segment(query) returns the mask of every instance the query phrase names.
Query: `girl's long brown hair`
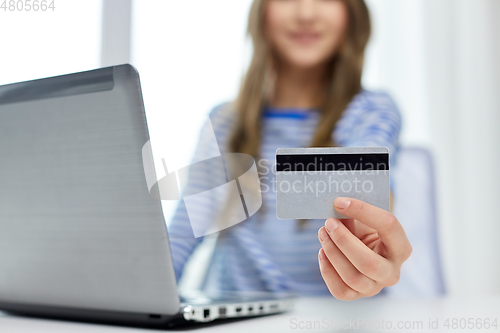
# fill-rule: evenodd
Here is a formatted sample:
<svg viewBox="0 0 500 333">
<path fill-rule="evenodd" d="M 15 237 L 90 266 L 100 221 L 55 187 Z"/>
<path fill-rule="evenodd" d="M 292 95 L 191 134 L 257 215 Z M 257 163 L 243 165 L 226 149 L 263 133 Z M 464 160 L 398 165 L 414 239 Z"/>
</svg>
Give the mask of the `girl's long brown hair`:
<svg viewBox="0 0 500 333">
<path fill-rule="evenodd" d="M 331 57 L 329 72 L 330 81 L 327 90 L 326 101 L 319 111 L 321 115 L 310 146 L 317 147 L 335 146 L 332 136 L 333 129 L 340 116 L 354 96 L 361 90 L 361 80 L 365 48 L 370 37 L 371 27 L 369 12 L 364 0 L 342 0 L 347 6 L 349 14 L 348 26 L 343 46 L 338 53 Z M 248 70 L 244 78 L 237 98 L 234 105 L 237 114 L 236 123 L 228 143 L 230 152 L 250 154 L 258 160 L 261 137 L 261 116 L 263 108 L 268 100 L 269 94 L 273 89 L 273 81 L 274 73 L 272 52 L 265 38 L 263 27 L 265 4 L 268 0 L 254 0 L 250 10 L 248 25 L 248 31 L 253 43 L 253 56 Z M 307 220 L 299 220 L 298 229 L 304 229 Z M 266 208 L 262 206 L 259 211 L 262 215 Z M 226 208 L 232 205 L 226 203 Z"/>
<path fill-rule="evenodd" d="M 345 43 L 338 54 L 332 56 L 330 75 L 331 79 L 327 91 L 326 103 L 320 108 L 321 116 L 310 146 L 315 147 L 333 146 L 332 132 L 342 113 L 352 99 L 361 89 L 361 80 L 365 47 L 369 39 L 371 28 L 369 13 L 364 0 L 341 0 L 347 5 L 349 16 L 347 34 L 345 38 Z M 229 141 L 229 151 L 249 154 L 258 159 L 261 136 L 261 115 L 263 108 L 267 101 L 267 92 L 272 89 L 273 62 L 271 50 L 265 38 L 263 27 L 265 4 L 266 0 L 254 0 L 250 10 L 248 25 L 248 31 L 253 43 L 253 56 L 248 70 L 244 78 L 237 98 L 234 105 L 237 112 L 236 124 Z"/>
</svg>

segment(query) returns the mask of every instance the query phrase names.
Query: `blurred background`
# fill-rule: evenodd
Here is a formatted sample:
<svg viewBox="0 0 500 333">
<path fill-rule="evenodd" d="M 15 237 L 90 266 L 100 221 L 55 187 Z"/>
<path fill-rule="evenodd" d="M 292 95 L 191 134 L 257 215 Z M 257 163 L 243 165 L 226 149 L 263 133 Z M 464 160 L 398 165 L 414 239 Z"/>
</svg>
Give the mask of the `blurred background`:
<svg viewBox="0 0 500 333">
<path fill-rule="evenodd" d="M 439 246 L 446 287 L 450 294 L 469 295 L 500 293 L 500 178 L 500 115 L 500 0 L 367 0 L 373 20 L 373 35 L 368 49 L 363 80 L 366 89 L 386 90 L 394 99 L 403 114 L 402 147 L 423 147 L 432 153 L 435 169 Z M 217 105 L 234 98 L 251 54 L 251 46 L 245 34 L 247 18 L 251 0 L 194 0 L 188 1 L 156 0 L 55 0 L 55 10 L 33 12 L 0 10 L 1 51 L 0 56 L 0 84 L 52 76 L 124 63 L 132 63 L 140 73 L 149 127 L 153 144 L 158 146 L 170 133 L 179 138 L 175 151 L 168 151 L 185 164 L 189 163 L 204 116 Z M 164 202 L 165 216 L 169 220 L 176 202 Z M 169 127 L 174 119 L 177 126 Z"/>
</svg>

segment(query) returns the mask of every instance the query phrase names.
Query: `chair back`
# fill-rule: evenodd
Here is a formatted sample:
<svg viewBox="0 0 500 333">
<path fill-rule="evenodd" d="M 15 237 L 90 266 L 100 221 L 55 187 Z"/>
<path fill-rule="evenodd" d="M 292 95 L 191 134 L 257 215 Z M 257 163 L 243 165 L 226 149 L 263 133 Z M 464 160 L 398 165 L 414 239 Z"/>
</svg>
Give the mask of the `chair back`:
<svg viewBox="0 0 500 333">
<path fill-rule="evenodd" d="M 431 154 L 427 149 L 416 147 L 405 147 L 400 149 L 397 162 L 392 170 L 394 179 L 394 204 L 393 208 L 394 214 L 403 226 L 413 248 L 412 256 L 403 264 L 400 281 L 396 285 L 386 289 L 386 293 L 390 295 L 407 296 L 433 296 L 445 294 L 445 286 L 440 251 L 437 220 L 435 178 L 433 159 Z"/>
</svg>

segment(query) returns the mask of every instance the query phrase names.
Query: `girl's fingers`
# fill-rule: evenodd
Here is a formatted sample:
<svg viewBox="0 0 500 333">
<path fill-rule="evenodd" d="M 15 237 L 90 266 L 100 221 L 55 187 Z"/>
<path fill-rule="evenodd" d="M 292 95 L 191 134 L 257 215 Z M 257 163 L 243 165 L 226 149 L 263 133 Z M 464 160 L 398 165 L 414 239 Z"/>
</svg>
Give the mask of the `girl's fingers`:
<svg viewBox="0 0 500 333">
<path fill-rule="evenodd" d="M 376 253 L 366 246 L 360 239 L 354 236 L 338 219 L 328 218 L 325 224 L 325 229 L 330 238 L 337 247 L 359 272 L 373 280 L 379 282 L 384 282 L 391 278 L 392 266 L 388 260 Z"/>
<path fill-rule="evenodd" d="M 347 216 L 358 220 L 362 223 L 376 230 L 381 240 L 387 248 L 389 256 L 396 259 L 401 262 L 405 261 L 410 256 L 412 249 L 403 228 L 395 216 L 389 212 L 356 199 L 340 197 L 335 199 L 334 204 L 335 208 L 338 212 Z"/>
<path fill-rule="evenodd" d="M 340 219 L 340 220 L 347 228 L 352 233 L 357 237 L 361 239 L 366 236 L 377 232 L 376 231 L 375 229 L 369 227 L 358 220 L 352 219 Z"/>
<path fill-rule="evenodd" d="M 359 297 L 359 293 L 351 288 L 342 280 L 337 272 L 328 259 L 324 252 L 323 248 L 321 248 L 318 254 L 318 257 L 321 274 L 331 294 L 338 299 L 343 300 L 353 300 Z"/>
<path fill-rule="evenodd" d="M 318 235 L 324 251 L 328 259 L 337 272 L 340 277 L 345 283 L 347 285 L 354 290 L 362 294 L 368 294 L 375 289 L 375 282 L 371 279 L 357 270 L 330 238 L 324 227 L 319 229 Z"/>
</svg>

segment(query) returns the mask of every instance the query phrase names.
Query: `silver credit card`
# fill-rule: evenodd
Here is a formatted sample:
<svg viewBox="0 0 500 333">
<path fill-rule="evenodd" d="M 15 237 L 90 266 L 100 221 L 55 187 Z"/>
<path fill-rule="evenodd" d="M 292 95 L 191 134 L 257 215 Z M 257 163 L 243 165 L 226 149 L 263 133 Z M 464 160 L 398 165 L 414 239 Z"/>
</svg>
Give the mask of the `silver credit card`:
<svg viewBox="0 0 500 333">
<path fill-rule="evenodd" d="M 328 148 L 279 148 L 276 152 L 277 208 L 277 218 L 282 219 L 326 219 L 330 217 L 339 218 L 347 218 L 335 210 L 333 203 L 336 197 L 348 197 L 358 199 L 388 211 L 390 203 L 389 168 L 389 152 L 387 147 L 330 147 Z"/>
</svg>

